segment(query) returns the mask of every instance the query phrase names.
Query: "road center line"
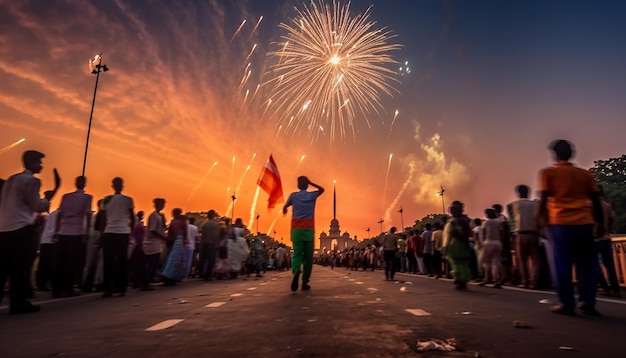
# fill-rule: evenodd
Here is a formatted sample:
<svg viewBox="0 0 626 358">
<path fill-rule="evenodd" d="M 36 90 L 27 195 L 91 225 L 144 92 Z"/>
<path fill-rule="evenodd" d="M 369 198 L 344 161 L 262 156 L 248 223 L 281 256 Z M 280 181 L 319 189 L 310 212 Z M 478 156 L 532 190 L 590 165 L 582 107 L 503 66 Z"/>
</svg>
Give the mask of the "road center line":
<svg viewBox="0 0 626 358">
<path fill-rule="evenodd" d="M 166 320 L 150 327 L 145 330 L 148 331 L 157 331 L 166 329 L 178 324 L 179 323 L 185 320 L 183 319 L 169 319 L 171 320 Z"/>
<path fill-rule="evenodd" d="M 407 309 L 404 311 L 406 311 L 416 316 L 429 316 L 432 315 L 428 312 L 421 309 Z"/>
<path fill-rule="evenodd" d="M 215 302 L 211 303 L 205 306 L 205 308 L 216 308 L 221 306 L 225 304 L 227 302 Z"/>
</svg>

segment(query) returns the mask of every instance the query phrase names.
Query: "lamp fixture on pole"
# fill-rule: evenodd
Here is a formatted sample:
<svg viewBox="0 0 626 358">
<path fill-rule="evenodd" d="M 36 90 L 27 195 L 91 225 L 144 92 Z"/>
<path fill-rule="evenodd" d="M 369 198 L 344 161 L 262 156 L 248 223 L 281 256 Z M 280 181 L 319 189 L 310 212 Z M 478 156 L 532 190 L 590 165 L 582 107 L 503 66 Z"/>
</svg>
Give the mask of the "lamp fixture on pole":
<svg viewBox="0 0 626 358">
<path fill-rule="evenodd" d="M 96 79 L 93 96 L 91 110 L 88 127 L 85 149 L 84 156 L 82 171 L 82 176 L 86 175 L 85 174 L 85 170 L 89 143 L 90 137 L 90 133 L 92 122 L 93 114 L 95 103 L 98 84 L 99 78 L 100 73 L 108 71 L 108 67 L 104 64 L 102 64 L 102 52 L 93 58 L 89 60 L 89 66 L 91 73 L 96 75 Z"/>
</svg>

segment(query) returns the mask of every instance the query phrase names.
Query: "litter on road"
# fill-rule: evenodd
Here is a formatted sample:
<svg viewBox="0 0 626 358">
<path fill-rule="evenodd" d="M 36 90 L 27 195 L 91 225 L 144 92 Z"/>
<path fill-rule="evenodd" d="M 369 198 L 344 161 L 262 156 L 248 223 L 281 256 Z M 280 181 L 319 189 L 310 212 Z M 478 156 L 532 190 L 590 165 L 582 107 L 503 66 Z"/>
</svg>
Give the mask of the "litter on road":
<svg viewBox="0 0 626 358">
<path fill-rule="evenodd" d="M 448 352 L 456 350 L 456 341 L 453 337 L 445 340 L 437 339 L 433 339 L 425 341 L 417 340 L 417 352 L 432 351 L 443 351 Z"/>
</svg>

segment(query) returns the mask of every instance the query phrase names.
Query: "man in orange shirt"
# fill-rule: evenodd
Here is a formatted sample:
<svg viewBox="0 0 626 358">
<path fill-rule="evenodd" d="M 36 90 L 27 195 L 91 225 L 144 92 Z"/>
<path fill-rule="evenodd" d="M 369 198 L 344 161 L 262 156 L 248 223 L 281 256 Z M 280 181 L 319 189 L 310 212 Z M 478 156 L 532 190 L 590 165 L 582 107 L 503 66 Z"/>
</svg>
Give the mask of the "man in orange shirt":
<svg viewBox="0 0 626 358">
<path fill-rule="evenodd" d="M 604 224 L 599 190 L 591 173 L 581 168 L 576 167 L 569 161 L 573 154 L 572 144 L 564 140 L 556 140 L 548 147 L 554 152 L 555 166 L 541 170 L 540 175 L 541 198 L 538 222 L 546 222 L 552 238 L 556 276 L 556 290 L 561 305 L 551 307 L 551 311 L 558 314 L 575 315 L 575 303 L 572 279 L 572 266 L 575 262 L 579 297 L 578 306 L 583 314 L 591 316 L 601 316 L 595 308 L 598 262 L 594 245 L 594 221 L 596 225 L 596 235 L 603 235 Z"/>
</svg>

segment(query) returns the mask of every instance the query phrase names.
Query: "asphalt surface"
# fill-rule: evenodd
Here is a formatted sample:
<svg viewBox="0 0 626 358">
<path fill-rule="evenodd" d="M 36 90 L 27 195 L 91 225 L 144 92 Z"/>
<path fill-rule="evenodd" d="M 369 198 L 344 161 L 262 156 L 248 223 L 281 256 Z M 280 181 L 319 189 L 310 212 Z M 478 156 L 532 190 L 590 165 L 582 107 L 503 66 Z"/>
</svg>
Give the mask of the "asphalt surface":
<svg viewBox="0 0 626 358">
<path fill-rule="evenodd" d="M 174 287 L 159 287 L 150 293 L 131 289 L 125 297 L 101 298 L 98 293 L 53 300 L 42 294 L 33 302 L 43 305 L 40 313 L 10 316 L 6 306 L 0 307 L 0 357 L 318 357 L 557 357 L 624 357 L 623 334 L 626 323 L 626 300 L 599 299 L 597 307 L 604 317 L 562 316 L 551 313 L 549 307 L 557 302 L 553 292 L 525 290 L 511 287 L 500 289 L 471 285 L 467 291 L 457 292 L 450 281 L 398 273 L 395 281 L 385 281 L 380 271 L 349 271 L 345 269 L 314 266 L 310 291 L 290 292 L 291 274 L 287 272 L 268 272 L 264 277 L 217 281 L 188 280 Z M 449 352 L 435 351 L 417 352 L 417 342 L 454 339 L 456 350 Z"/>
</svg>

